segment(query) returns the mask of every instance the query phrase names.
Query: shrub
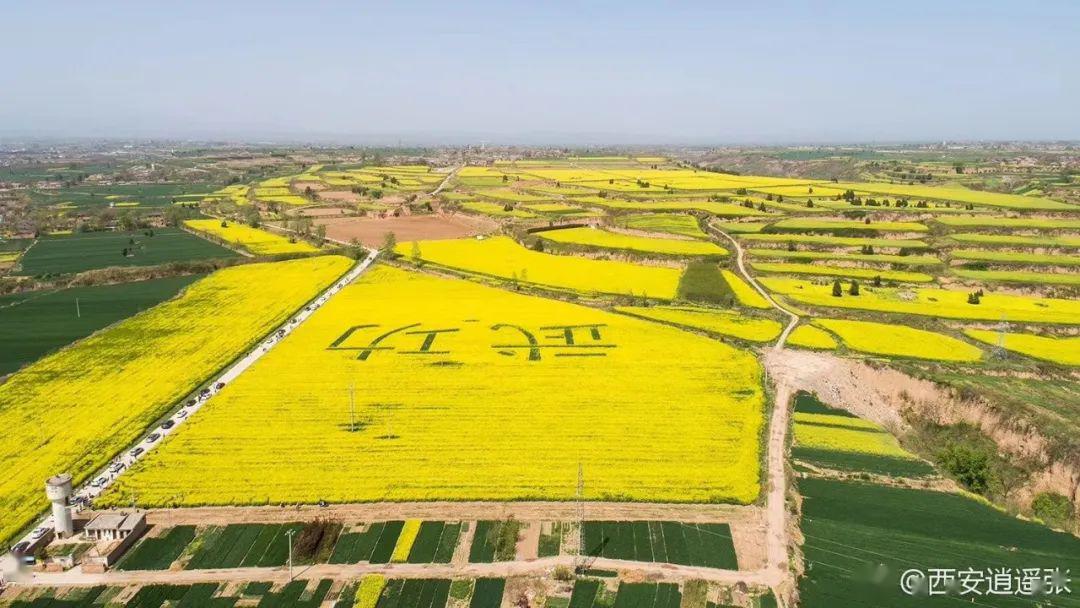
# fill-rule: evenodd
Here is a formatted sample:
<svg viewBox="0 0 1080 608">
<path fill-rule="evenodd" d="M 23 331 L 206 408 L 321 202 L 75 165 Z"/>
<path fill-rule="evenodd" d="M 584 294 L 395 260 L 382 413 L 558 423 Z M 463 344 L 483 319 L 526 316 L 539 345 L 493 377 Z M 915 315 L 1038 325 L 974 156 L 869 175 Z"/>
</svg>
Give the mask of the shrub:
<svg viewBox="0 0 1080 608">
<path fill-rule="evenodd" d="M 1031 506 L 1034 514 L 1051 526 L 1061 528 L 1066 528 L 1068 523 L 1073 518 L 1073 507 L 1068 497 L 1057 493 L 1048 491 L 1038 494 L 1033 501 Z"/>
</svg>

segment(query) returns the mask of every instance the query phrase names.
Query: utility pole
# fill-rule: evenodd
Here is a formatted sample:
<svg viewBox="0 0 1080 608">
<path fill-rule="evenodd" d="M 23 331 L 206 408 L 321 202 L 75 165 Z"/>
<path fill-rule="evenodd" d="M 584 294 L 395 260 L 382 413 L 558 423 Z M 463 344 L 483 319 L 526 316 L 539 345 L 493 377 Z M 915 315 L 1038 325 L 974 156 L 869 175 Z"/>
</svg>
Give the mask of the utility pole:
<svg viewBox="0 0 1080 608">
<path fill-rule="evenodd" d="M 580 541 L 578 562 L 575 568 L 575 574 L 579 573 L 587 567 L 587 548 L 585 538 L 585 511 L 584 486 L 583 465 L 579 459 L 578 468 L 578 475 L 576 497 L 578 504 L 579 536 L 579 543 Z"/>
<path fill-rule="evenodd" d="M 287 532 L 288 542 L 288 561 L 289 577 L 290 583 L 293 579 L 293 547 L 292 549 L 293 536 L 297 530 L 293 529 Z"/>
<path fill-rule="evenodd" d="M 350 414 L 351 418 L 350 429 L 351 432 L 357 432 L 356 419 L 355 405 L 354 396 L 354 384 L 350 384 L 350 390 L 349 388 L 350 398 Z"/>
</svg>

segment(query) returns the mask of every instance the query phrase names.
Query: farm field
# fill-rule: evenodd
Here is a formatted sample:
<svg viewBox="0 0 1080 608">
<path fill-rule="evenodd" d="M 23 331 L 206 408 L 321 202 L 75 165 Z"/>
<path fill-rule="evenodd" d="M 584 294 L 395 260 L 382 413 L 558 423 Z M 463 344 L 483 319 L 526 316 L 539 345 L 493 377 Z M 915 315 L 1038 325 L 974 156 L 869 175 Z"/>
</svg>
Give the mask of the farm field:
<svg viewBox="0 0 1080 608">
<path fill-rule="evenodd" d="M 863 286 L 859 296 L 851 296 L 846 293 L 841 297 L 832 296 L 830 284 L 816 284 L 806 280 L 782 278 L 762 278 L 758 279 L 766 289 L 801 303 L 815 306 L 844 308 L 958 319 L 1000 321 L 1003 317 L 1012 322 L 1025 322 L 1075 325 L 1080 324 L 1080 302 L 1074 300 L 1032 297 L 989 293 L 985 294 L 978 305 L 968 303 L 969 292 L 934 288 L 919 288 L 905 289 L 885 287 L 879 288 Z"/>
<path fill-rule="evenodd" d="M 641 254 L 659 254 L 669 256 L 708 256 L 719 257 L 728 255 L 728 251 L 712 242 L 691 240 L 653 238 L 629 235 L 591 228 L 569 228 L 539 232 L 536 234 L 542 240 L 563 244 L 584 246 L 594 248 L 626 251 Z"/>
<path fill-rule="evenodd" d="M 1007 350 L 1023 354 L 1031 357 L 1065 365 L 1080 366 L 1080 337 L 1056 337 L 1017 333 L 1005 333 L 1003 341 L 1001 332 L 995 331 L 972 329 L 966 329 L 964 333 L 972 338 L 994 346 L 1000 345 Z"/>
<path fill-rule="evenodd" d="M 725 269 L 721 271 L 721 275 L 737 298 L 739 304 L 747 307 L 761 309 L 770 309 L 771 305 L 755 288 L 733 272 Z"/>
<path fill-rule="evenodd" d="M 878 278 L 887 281 L 918 283 L 925 283 L 933 281 L 933 276 L 917 272 L 834 266 L 805 263 L 779 263 L 751 262 L 751 267 L 758 272 L 781 274 L 805 274 L 863 279 L 873 279 Z"/>
<path fill-rule="evenodd" d="M 837 335 L 847 348 L 859 352 L 889 356 L 942 361 L 967 362 L 977 361 L 983 357 L 980 349 L 964 341 L 945 335 L 902 325 L 837 319 L 815 319 L 813 323 Z"/>
<path fill-rule="evenodd" d="M 189 275 L 121 284 L 26 292 L 0 297 L 0 376 L 11 373 L 48 353 L 89 335 L 116 322 L 154 306 L 177 295 L 189 284 L 201 278 L 201 275 Z"/>
<path fill-rule="evenodd" d="M 1040 218 L 1002 217 L 987 216 L 981 217 L 956 216 L 950 217 L 946 216 L 934 219 L 941 224 L 953 227 L 975 227 L 1009 229 L 1069 230 L 1080 230 L 1080 220 L 1074 219 Z"/>
<path fill-rule="evenodd" d="M 319 251 L 315 247 L 303 241 L 292 242 L 286 237 L 238 223 L 232 223 L 227 226 L 223 227 L 221 221 L 216 219 L 206 219 L 204 220 L 188 220 L 184 222 L 187 227 L 193 230 L 221 240 L 233 246 L 246 250 L 255 255 L 270 255 L 288 253 L 310 253 Z"/>
<path fill-rule="evenodd" d="M 1008 252 L 992 250 L 970 249 L 954 249 L 949 253 L 953 259 L 980 261 L 988 261 L 1003 264 L 1031 265 L 1070 266 L 1080 266 L 1080 256 L 1074 255 L 1040 254 L 1017 252 Z"/>
<path fill-rule="evenodd" d="M 481 240 L 477 239 L 417 242 L 421 260 L 461 271 L 531 284 L 588 293 L 601 293 L 645 296 L 671 300 L 674 296 L 681 273 L 680 269 L 638 265 L 619 261 L 597 260 L 535 252 L 520 245 L 509 237 L 500 236 Z M 415 255 L 412 243 L 398 243 L 395 252 L 411 259 Z"/>
<path fill-rule="evenodd" d="M 670 323 L 704 331 L 754 342 L 768 342 L 778 337 L 782 328 L 779 322 L 769 319 L 762 319 L 742 316 L 732 311 L 683 306 L 664 306 L 644 307 L 622 306 L 614 308 L 616 311 L 638 317 Z"/>
<path fill-rule="evenodd" d="M 399 242 L 417 240 L 442 239 L 454 239 L 488 233 L 496 227 L 496 223 L 489 219 L 463 214 L 439 214 L 435 215 L 418 215 L 397 217 L 333 218 L 321 218 L 316 220 L 316 225 L 326 225 L 328 238 L 344 243 L 351 242 L 354 238 L 370 248 L 382 246 L 386 233 L 393 233 Z"/>
<path fill-rule="evenodd" d="M 574 496 L 579 462 L 589 473 L 588 499 L 727 502 L 746 503 L 757 498 L 763 401 L 759 367 L 752 356 L 722 343 L 661 325 L 566 303 L 516 294 L 457 279 L 444 279 L 378 266 L 346 288 L 204 408 L 199 415 L 123 477 L 107 492 L 106 503 L 121 504 L 135 491 L 143 504 L 257 504 L 287 502 L 398 500 L 535 499 L 567 500 Z M 512 395 L 535 395 L 526 410 Z M 349 411 L 349 386 L 355 386 L 355 418 Z M 277 467 L 280 458 L 291 458 L 295 466 Z M 683 397 L 675 403 L 667 397 L 673 390 Z"/>
<path fill-rule="evenodd" d="M 821 402 L 816 396 L 803 392 L 796 394 L 794 410 L 794 443 L 792 454 L 795 459 L 829 469 L 852 472 L 862 471 L 884 475 L 903 477 L 919 477 L 934 474 L 933 467 L 903 449 L 892 434 L 879 425 L 857 417 L 843 410 L 832 408 Z"/>
<path fill-rule="evenodd" d="M 823 350 L 833 350 L 839 346 L 837 339 L 830 333 L 811 325 L 803 324 L 798 326 L 788 337 L 787 344 L 810 349 Z"/>
<path fill-rule="evenodd" d="M 18 274 L 34 276 L 53 274 L 76 273 L 94 269 L 118 266 L 149 266 L 174 262 L 236 257 L 237 253 L 176 228 L 159 228 L 151 230 L 132 232 L 103 232 L 81 233 L 59 236 L 45 236 L 37 239 L 21 259 Z"/>
<path fill-rule="evenodd" d="M 996 282 L 1007 283 L 1034 284 L 1042 284 L 1072 286 L 1080 286 L 1080 273 L 1062 273 L 1027 271 L 995 270 L 972 270 L 960 268 L 953 268 L 950 272 L 955 276 L 978 281 L 992 283 Z"/>
<path fill-rule="evenodd" d="M 130 444 L 170 407 L 340 276 L 352 265 L 348 258 L 329 256 L 271 264 L 252 264 L 224 269 L 189 286 L 182 297 L 161 304 L 23 368 L 0 386 L 0 428 L 6 429 L 0 445 L 0 460 L 9 473 L 0 483 L 0 509 L 6 514 L 0 525 L 0 539 L 7 540 L 40 511 L 40 481 L 59 471 L 70 471 L 77 484 Z M 34 459 L 24 459 L 26 445 L 36 446 Z"/>
<path fill-rule="evenodd" d="M 657 562 L 733 570 L 738 570 L 738 565 L 730 529 L 727 524 L 685 523 L 670 521 L 586 521 L 583 526 L 584 546 L 588 555 L 614 559 L 648 562 Z"/>
<path fill-rule="evenodd" d="M 802 527 L 807 574 L 799 583 L 803 605 L 844 608 L 860 606 L 897 607 L 953 606 L 968 602 L 952 596 L 910 596 L 897 592 L 900 574 L 911 567 L 927 571 L 934 568 L 975 569 L 985 572 L 990 568 L 1041 568 L 1080 569 L 1080 539 L 1048 529 L 1036 523 L 1022 521 L 970 497 L 927 490 L 896 488 L 859 482 L 811 478 L 799 479 L 798 488 L 804 497 Z M 995 596 L 988 605 L 1007 607 L 1032 606 L 1032 598 L 1021 596 Z M 1080 606 L 1080 598 L 1061 594 L 1052 599 L 1055 606 Z M 854 574 L 877 572 L 885 577 L 876 584 L 867 576 L 860 579 Z"/>
<path fill-rule="evenodd" d="M 512 208 L 508 211 L 503 204 L 485 201 L 472 201 L 460 203 L 461 207 L 467 210 L 499 218 L 508 218 L 527 219 L 540 217 L 538 214 L 523 208 Z"/>
<path fill-rule="evenodd" d="M 942 260 L 930 255 L 906 255 L 882 254 L 863 254 L 847 252 L 828 252 L 799 250 L 801 251 L 791 251 L 779 249 L 752 248 L 747 251 L 752 257 L 761 258 L 774 258 L 804 261 L 821 260 L 889 264 L 905 266 L 937 266 L 942 264 Z"/>
<path fill-rule="evenodd" d="M 839 183 L 831 187 L 842 189 L 850 189 L 861 192 L 866 192 L 918 199 L 953 201 L 991 207 L 1024 210 L 1077 211 L 1077 206 L 1048 199 L 1018 195 L 970 190 L 965 188 L 875 183 Z"/>
<path fill-rule="evenodd" d="M 948 235 L 952 240 L 964 243 L 973 243 L 982 245 L 995 246 L 1042 247 L 1075 249 L 1080 248 L 1080 236 L 1026 236 L 974 233 L 956 233 Z"/>
<path fill-rule="evenodd" d="M 707 234 L 701 230 L 697 218 L 691 215 L 681 214 L 635 214 L 621 216 L 615 219 L 618 226 L 630 229 L 651 232 L 666 233 L 700 239 L 707 238 Z"/>
<path fill-rule="evenodd" d="M 910 239 L 900 239 L 849 237 L 803 234 L 787 234 L 745 233 L 737 236 L 741 241 L 801 244 L 846 247 L 856 247 L 869 246 L 877 248 L 908 249 L 927 249 L 926 243 L 920 240 Z"/>
<path fill-rule="evenodd" d="M 616 211 L 659 212 L 683 212 L 694 211 L 707 213 L 715 216 L 723 217 L 763 216 L 767 214 L 754 208 L 744 207 L 740 205 L 702 200 L 680 201 L 653 200 L 634 201 L 596 196 L 576 197 L 575 202 L 583 205 Z"/>
<path fill-rule="evenodd" d="M 784 219 L 770 225 L 770 229 L 776 231 L 809 232 L 839 232 L 854 231 L 903 233 L 912 232 L 927 232 L 928 228 L 925 225 L 913 222 L 892 222 L 888 221 L 868 222 L 853 220 L 803 219 Z"/>
</svg>

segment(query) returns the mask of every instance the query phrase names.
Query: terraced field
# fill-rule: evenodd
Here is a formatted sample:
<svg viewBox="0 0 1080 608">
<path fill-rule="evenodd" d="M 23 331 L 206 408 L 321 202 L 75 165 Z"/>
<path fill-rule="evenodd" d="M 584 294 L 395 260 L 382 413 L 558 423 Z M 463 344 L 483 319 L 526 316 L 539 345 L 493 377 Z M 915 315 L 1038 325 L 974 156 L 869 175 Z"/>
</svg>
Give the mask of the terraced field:
<svg viewBox="0 0 1080 608">
<path fill-rule="evenodd" d="M 934 474 L 933 468 L 901 447 L 893 435 L 879 425 L 859 418 L 843 410 L 829 407 L 813 395 L 803 392 L 796 395 L 794 407 L 794 444 L 792 455 L 797 460 L 828 469 L 853 472 L 863 471 L 877 474 L 904 477 L 920 477 Z"/>
<path fill-rule="evenodd" d="M 684 240 L 642 237 L 591 228 L 570 228 L 536 233 L 539 238 L 549 242 L 600 249 L 625 251 L 640 254 L 655 254 L 680 257 L 695 256 L 722 257 L 728 254 L 727 250 L 711 242 L 695 240 Z"/>
<path fill-rule="evenodd" d="M 755 271 L 776 274 L 794 274 L 798 275 L 807 274 L 825 276 L 854 278 L 871 280 L 876 279 L 887 281 L 918 283 L 925 283 L 933 281 L 933 276 L 923 273 L 905 271 L 885 270 L 803 263 L 776 263 L 752 262 L 751 266 Z"/>
<path fill-rule="evenodd" d="M 615 307 L 618 312 L 647 319 L 655 320 L 726 336 L 754 342 L 768 342 L 778 337 L 782 328 L 779 322 L 769 319 L 746 317 L 731 311 L 684 306 L 629 307 Z"/>
<path fill-rule="evenodd" d="M 889 356 L 942 361 L 967 362 L 977 361 L 982 358 L 982 350 L 964 341 L 945 335 L 902 325 L 837 319 L 817 319 L 813 323 L 837 335 L 847 348 L 859 352 Z"/>
<path fill-rule="evenodd" d="M 1016 333 L 1003 333 L 995 331 L 972 329 L 966 329 L 965 333 L 970 337 L 990 345 L 1000 346 L 1010 351 L 1026 355 L 1034 358 L 1072 366 L 1080 366 L 1080 337 L 1058 337 Z"/>
<path fill-rule="evenodd" d="M 649 232 L 665 233 L 701 239 L 707 238 L 707 234 L 701 230 L 697 219 L 693 215 L 677 214 L 639 214 L 619 216 L 616 220 L 617 224 L 621 227 Z"/>
<path fill-rule="evenodd" d="M 530 284 L 588 293 L 601 293 L 646 296 L 671 300 L 674 296 L 681 273 L 679 269 L 637 265 L 624 262 L 586 259 L 577 257 L 552 255 L 529 250 L 507 237 L 500 236 L 481 240 L 475 239 L 418 242 L 419 260 L 462 271 Z M 398 243 L 396 250 L 398 254 L 412 258 L 415 252 L 412 243 Z"/>
<path fill-rule="evenodd" d="M 970 292 L 935 288 L 915 288 L 911 289 L 863 287 L 859 296 L 833 296 L 831 286 L 798 279 L 776 278 L 763 278 L 759 281 L 769 290 L 801 303 L 814 306 L 855 309 L 959 319 L 999 321 L 1003 318 L 1017 322 L 1080 325 L 1080 303 L 1074 300 L 1032 297 L 1001 294 L 985 294 L 977 305 L 968 302 Z"/>
</svg>

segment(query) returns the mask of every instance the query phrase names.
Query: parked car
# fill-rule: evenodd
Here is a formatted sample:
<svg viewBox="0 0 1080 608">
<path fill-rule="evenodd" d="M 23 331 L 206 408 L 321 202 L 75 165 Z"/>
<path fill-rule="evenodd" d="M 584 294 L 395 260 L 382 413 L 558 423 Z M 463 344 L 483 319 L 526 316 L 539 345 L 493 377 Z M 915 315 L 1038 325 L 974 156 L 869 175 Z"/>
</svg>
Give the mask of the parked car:
<svg viewBox="0 0 1080 608">
<path fill-rule="evenodd" d="M 102 476 L 92 481 L 90 485 L 95 488 L 99 488 L 103 486 L 108 482 L 108 478 L 106 476 Z"/>
<path fill-rule="evenodd" d="M 216 383 L 214 388 L 217 390 L 222 390 L 220 389 L 224 388 L 225 384 L 224 382 L 219 382 L 217 383 Z"/>
<path fill-rule="evenodd" d="M 31 534 L 31 539 L 37 540 L 44 536 L 48 533 L 49 529 L 45 527 L 39 527 L 34 530 Z"/>
<path fill-rule="evenodd" d="M 146 439 L 147 444 L 148 443 L 152 443 L 156 441 L 161 438 L 160 434 L 155 432 L 155 433 L 150 434 Z"/>
<path fill-rule="evenodd" d="M 197 402 L 194 398 L 193 399 L 189 399 L 186 404 L 187 406 L 191 406 L 196 404 Z"/>
<path fill-rule="evenodd" d="M 23 541 L 18 543 L 11 548 L 11 552 L 17 555 L 21 555 L 25 553 L 29 550 L 31 543 L 27 541 Z"/>
<path fill-rule="evenodd" d="M 132 458 L 136 458 L 140 455 L 146 451 L 144 449 L 140 447 L 135 447 L 137 448 L 132 449 L 129 453 Z"/>
<path fill-rule="evenodd" d="M 113 474 L 116 474 L 120 472 L 125 468 L 124 464 L 119 462 L 115 462 L 109 467 L 108 471 Z"/>
<path fill-rule="evenodd" d="M 176 422 L 173 420 L 167 420 L 161 425 L 161 429 L 167 430 L 175 426 Z"/>
<path fill-rule="evenodd" d="M 188 410 L 181 410 L 177 411 L 176 418 L 181 419 L 185 418 L 188 414 Z"/>
</svg>

